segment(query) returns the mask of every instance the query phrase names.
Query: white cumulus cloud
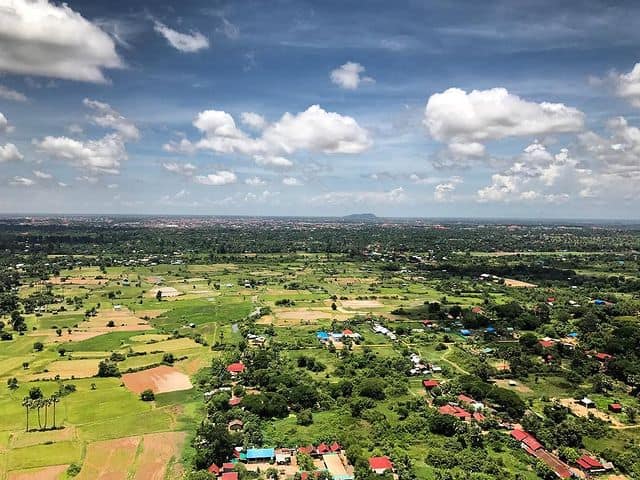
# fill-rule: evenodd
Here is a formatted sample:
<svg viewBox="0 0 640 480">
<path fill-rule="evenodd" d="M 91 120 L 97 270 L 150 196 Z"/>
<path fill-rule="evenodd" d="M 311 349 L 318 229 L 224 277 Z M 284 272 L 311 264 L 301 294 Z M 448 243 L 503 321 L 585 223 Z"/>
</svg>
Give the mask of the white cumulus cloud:
<svg viewBox="0 0 640 480">
<path fill-rule="evenodd" d="M 84 99 L 83 104 L 97 113 L 90 118 L 95 124 L 115 131 L 115 133 L 110 133 L 99 139 L 89 140 L 79 140 L 64 136 L 57 137 L 47 136 L 40 141 L 34 141 L 39 151 L 51 157 L 68 163 L 78 168 L 85 169 L 94 174 L 118 174 L 122 162 L 128 160 L 125 141 L 139 139 L 139 132 L 135 125 L 117 112 L 108 104 L 92 100 Z"/>
<path fill-rule="evenodd" d="M 427 103 L 423 122 L 429 134 L 436 140 L 447 143 L 452 154 L 460 156 L 482 156 L 484 152 L 484 142 L 519 136 L 532 136 L 555 133 L 576 132 L 582 130 L 584 123 L 584 113 L 577 109 L 560 103 L 543 102 L 539 103 L 528 101 L 508 92 L 505 88 L 494 88 L 486 90 L 474 90 L 469 92 L 456 88 L 449 88 L 443 92 L 434 94 L 430 97 Z"/>
<path fill-rule="evenodd" d="M 364 129 L 351 117 L 332 112 L 327 112 L 316 104 L 297 114 L 286 113 L 276 122 L 265 126 L 259 137 L 252 137 L 238 127 L 232 115 L 224 111 L 216 110 L 207 110 L 200 112 L 192 123 L 204 136 L 194 143 L 184 137 L 178 142 L 173 141 L 164 145 L 164 149 L 171 152 L 193 153 L 198 150 L 209 150 L 222 154 L 234 153 L 252 157 L 258 165 L 285 168 L 294 164 L 284 156 L 300 151 L 309 151 L 330 154 L 356 154 L 366 150 L 371 144 L 368 132 Z M 253 115 L 251 121 L 257 120 Z M 244 116 L 245 121 L 250 117 Z"/>
<path fill-rule="evenodd" d="M 8 162 L 13 161 L 20 161 L 24 159 L 24 157 L 13 143 L 8 143 L 4 145 L 5 146 L 0 145 L 0 163 Z"/>
<path fill-rule="evenodd" d="M 9 73 L 42 76 L 81 81 L 102 83 L 107 81 L 102 70 L 108 68 L 121 68 L 123 63 L 117 53 L 113 39 L 96 25 L 87 20 L 64 3 L 59 4 L 45 0 L 3 0 L 0 9 L 0 71 Z"/>
<path fill-rule="evenodd" d="M 85 98 L 82 103 L 90 109 L 96 112 L 94 116 L 89 116 L 92 122 L 104 128 L 108 128 L 120 133 L 125 140 L 136 140 L 140 138 L 140 133 L 138 129 L 133 123 L 111 107 L 109 104 L 98 101 Z"/>
<path fill-rule="evenodd" d="M 366 71 L 365 67 L 358 63 L 352 62 L 348 62 L 330 72 L 330 76 L 331 82 L 343 89 L 354 90 L 358 88 L 361 83 L 373 83 L 376 81 L 372 78 L 367 76 L 361 76 Z"/>
<path fill-rule="evenodd" d="M 201 33 L 197 31 L 192 31 L 188 33 L 182 33 L 172 29 L 157 20 L 154 24 L 154 30 L 165 38 L 172 47 L 182 52 L 188 53 L 192 53 L 209 47 L 209 40 Z"/>
<path fill-rule="evenodd" d="M 286 177 L 282 179 L 282 184 L 286 186 L 302 186 L 303 184 L 298 178 L 294 177 Z"/>
<path fill-rule="evenodd" d="M 236 174 L 230 171 L 223 170 L 211 174 L 198 176 L 194 177 L 194 181 L 200 184 L 214 186 L 220 186 L 224 185 L 233 184 L 237 182 L 237 178 Z"/>
<path fill-rule="evenodd" d="M 635 107 L 640 107 L 640 62 L 635 64 L 632 70 L 626 73 L 619 74 L 613 73 L 612 77 L 614 81 L 616 95 L 627 100 Z"/>
</svg>

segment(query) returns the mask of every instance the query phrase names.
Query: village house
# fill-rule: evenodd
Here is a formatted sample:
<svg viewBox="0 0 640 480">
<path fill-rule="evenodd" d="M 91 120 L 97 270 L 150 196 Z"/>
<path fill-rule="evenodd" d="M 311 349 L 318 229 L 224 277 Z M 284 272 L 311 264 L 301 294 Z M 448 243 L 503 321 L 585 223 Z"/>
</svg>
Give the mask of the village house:
<svg viewBox="0 0 640 480">
<path fill-rule="evenodd" d="M 599 461 L 595 458 L 586 454 L 585 454 L 576 460 L 576 462 L 581 469 L 588 474 L 601 473 L 607 470 L 605 466 Z"/>
<path fill-rule="evenodd" d="M 239 362 L 233 363 L 227 366 L 227 371 L 230 373 L 232 377 L 236 377 L 237 376 L 245 371 L 245 366 L 241 361 Z"/>
<path fill-rule="evenodd" d="M 393 464 L 390 459 L 386 455 L 381 457 L 371 457 L 369 460 L 369 464 L 370 468 L 374 473 L 379 474 L 383 474 L 388 471 L 393 472 Z"/>
</svg>

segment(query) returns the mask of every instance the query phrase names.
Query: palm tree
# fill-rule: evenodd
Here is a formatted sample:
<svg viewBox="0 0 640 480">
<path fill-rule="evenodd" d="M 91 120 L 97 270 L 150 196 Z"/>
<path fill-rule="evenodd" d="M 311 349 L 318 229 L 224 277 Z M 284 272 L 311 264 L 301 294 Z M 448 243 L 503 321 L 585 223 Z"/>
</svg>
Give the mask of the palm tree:
<svg viewBox="0 0 640 480">
<path fill-rule="evenodd" d="M 53 410 L 53 429 L 57 428 L 56 427 L 56 405 L 60 400 L 58 396 L 59 395 L 53 395 L 50 400 L 52 402 Z"/>
<path fill-rule="evenodd" d="M 22 402 L 22 406 L 25 407 L 26 411 L 26 430 L 28 433 L 29 429 L 29 409 L 30 409 L 32 405 L 32 400 L 28 397 L 24 397 L 23 401 Z"/>
<path fill-rule="evenodd" d="M 36 408 L 37 412 L 38 423 L 40 430 L 42 430 L 42 426 L 40 414 L 40 411 L 43 406 L 43 398 L 33 399 L 34 407 Z"/>
<path fill-rule="evenodd" d="M 48 408 L 51 404 L 51 400 L 49 399 L 43 398 L 42 401 L 43 406 L 45 411 L 44 422 L 44 428 L 46 431 L 48 420 Z"/>
</svg>

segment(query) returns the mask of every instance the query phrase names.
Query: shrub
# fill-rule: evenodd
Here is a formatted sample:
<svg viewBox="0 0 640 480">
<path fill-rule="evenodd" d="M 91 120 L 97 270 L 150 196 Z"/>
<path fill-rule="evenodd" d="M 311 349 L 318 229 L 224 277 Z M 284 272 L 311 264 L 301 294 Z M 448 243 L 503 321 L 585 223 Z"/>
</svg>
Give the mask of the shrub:
<svg viewBox="0 0 640 480">
<path fill-rule="evenodd" d="M 140 395 L 141 400 L 146 402 L 155 400 L 155 395 L 153 391 L 149 389 L 145 389 Z"/>
</svg>

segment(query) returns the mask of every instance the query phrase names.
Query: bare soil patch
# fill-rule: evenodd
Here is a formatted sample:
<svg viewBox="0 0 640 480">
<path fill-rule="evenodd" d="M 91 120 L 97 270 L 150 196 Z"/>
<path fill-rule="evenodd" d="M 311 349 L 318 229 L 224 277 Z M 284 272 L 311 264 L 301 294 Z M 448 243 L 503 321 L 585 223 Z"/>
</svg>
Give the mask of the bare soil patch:
<svg viewBox="0 0 640 480">
<path fill-rule="evenodd" d="M 126 374 L 122 377 L 123 382 L 127 388 L 135 393 L 140 393 L 150 388 L 154 393 L 163 393 L 183 390 L 187 390 L 193 388 L 189 377 L 175 368 L 165 365 L 138 372 Z"/>
<path fill-rule="evenodd" d="M 495 381 L 496 385 L 497 385 L 503 388 L 513 390 L 522 393 L 531 393 L 534 391 L 527 386 L 519 382 L 514 386 L 509 385 L 510 380 L 506 379 L 499 379 Z"/>
<path fill-rule="evenodd" d="M 357 310 L 358 309 L 376 308 L 385 307 L 382 303 L 377 300 L 342 300 L 341 304 L 344 308 Z"/>
<path fill-rule="evenodd" d="M 180 454 L 186 436 L 185 432 L 166 432 L 146 435 L 143 436 L 143 450 L 139 457 L 134 480 L 163 480 L 172 462 L 177 460 Z"/>
<path fill-rule="evenodd" d="M 128 437 L 123 438 L 92 443 L 88 445 L 85 459 L 80 473 L 76 478 L 79 480 L 126 480 L 130 469 L 135 461 L 137 449 L 140 442 L 140 437 Z"/>
<path fill-rule="evenodd" d="M 504 282 L 506 286 L 518 288 L 535 288 L 538 286 L 535 284 L 531 283 L 513 279 L 504 279 Z"/>
<path fill-rule="evenodd" d="M 560 399 L 559 402 L 564 406 L 570 409 L 572 413 L 576 416 L 583 417 L 587 417 L 591 414 L 596 417 L 607 422 L 611 422 L 615 426 L 621 426 L 623 425 L 619 420 L 596 408 L 588 408 L 578 403 L 572 398 L 568 398 L 566 399 Z"/>
<path fill-rule="evenodd" d="M 42 468 L 9 472 L 8 476 L 8 480 L 58 480 L 66 471 L 69 465 L 55 465 Z"/>
</svg>

